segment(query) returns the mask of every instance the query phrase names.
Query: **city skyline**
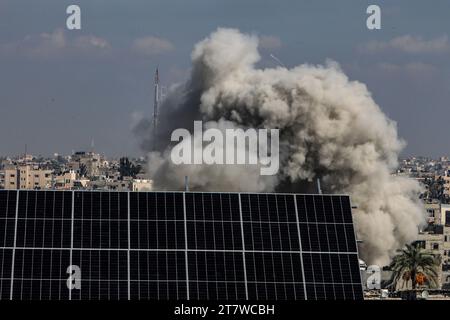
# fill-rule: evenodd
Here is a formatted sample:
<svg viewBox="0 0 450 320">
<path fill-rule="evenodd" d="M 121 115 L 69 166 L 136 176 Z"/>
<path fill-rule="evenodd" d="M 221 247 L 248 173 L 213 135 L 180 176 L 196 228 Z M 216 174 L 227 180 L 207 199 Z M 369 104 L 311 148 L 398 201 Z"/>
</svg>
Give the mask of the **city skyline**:
<svg viewBox="0 0 450 320">
<path fill-rule="evenodd" d="M 219 27 L 230 27 L 258 35 L 260 39 L 261 60 L 257 67 L 274 67 L 277 63 L 269 55 L 274 54 L 289 68 L 302 64 L 324 64 L 328 58 L 338 62 L 349 78 L 366 84 L 374 99 L 384 112 L 397 123 L 400 137 L 408 143 L 402 155 L 422 155 L 434 157 L 450 153 L 450 142 L 445 139 L 450 93 L 450 44 L 448 36 L 450 25 L 446 15 L 449 4 L 438 0 L 431 6 L 419 1 L 410 1 L 407 6 L 398 1 L 379 1 L 382 11 L 382 30 L 370 31 L 365 26 L 367 2 L 348 1 L 336 3 L 315 2 L 279 3 L 275 1 L 241 3 L 233 1 L 222 2 L 192 1 L 188 7 L 181 1 L 159 2 L 134 1 L 132 7 L 118 1 L 77 1 L 82 9 L 83 26 L 81 31 L 69 31 L 65 27 L 67 0 L 56 4 L 51 1 L 31 2 L 1 0 L 0 6 L 0 86 L 4 88 L 0 94 L 0 104 L 3 115 L 0 130 L 3 141 L 0 156 L 23 154 L 26 143 L 29 153 L 47 156 L 54 153 L 69 154 L 73 150 L 89 150 L 94 139 L 96 150 L 109 156 L 143 156 L 138 140 L 132 133 L 133 125 L 143 117 L 150 118 L 152 111 L 154 70 L 159 66 L 161 84 L 167 87 L 187 79 L 190 71 L 190 54 L 195 43 Z M 174 12 L 180 12 L 174 22 Z"/>
</svg>

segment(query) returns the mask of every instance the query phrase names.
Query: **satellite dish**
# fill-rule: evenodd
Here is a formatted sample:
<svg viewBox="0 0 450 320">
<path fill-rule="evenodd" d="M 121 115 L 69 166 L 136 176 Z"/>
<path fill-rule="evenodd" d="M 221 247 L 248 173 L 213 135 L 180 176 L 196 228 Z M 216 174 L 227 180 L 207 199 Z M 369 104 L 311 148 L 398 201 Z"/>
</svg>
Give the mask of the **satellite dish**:
<svg viewBox="0 0 450 320">
<path fill-rule="evenodd" d="M 424 300 L 428 299 L 429 295 L 428 291 L 424 290 L 421 294 L 422 299 L 426 299 Z"/>
</svg>

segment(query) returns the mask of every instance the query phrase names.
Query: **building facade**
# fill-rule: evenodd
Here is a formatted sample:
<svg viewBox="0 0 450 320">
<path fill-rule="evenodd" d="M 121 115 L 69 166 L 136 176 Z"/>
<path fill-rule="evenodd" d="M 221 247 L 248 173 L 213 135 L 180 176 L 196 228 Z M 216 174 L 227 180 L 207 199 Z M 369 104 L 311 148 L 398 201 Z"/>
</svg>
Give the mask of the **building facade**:
<svg viewBox="0 0 450 320">
<path fill-rule="evenodd" d="M 11 168 L 4 168 L 4 188 L 8 190 L 15 189 L 46 189 L 51 188 L 52 184 L 52 171 L 41 169 L 28 165 Z"/>
</svg>

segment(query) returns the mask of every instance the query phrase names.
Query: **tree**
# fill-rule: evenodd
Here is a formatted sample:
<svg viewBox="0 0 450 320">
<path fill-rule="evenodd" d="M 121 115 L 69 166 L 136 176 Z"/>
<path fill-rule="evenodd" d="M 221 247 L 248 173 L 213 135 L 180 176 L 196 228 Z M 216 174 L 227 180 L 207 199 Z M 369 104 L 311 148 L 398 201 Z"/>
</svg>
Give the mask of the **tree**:
<svg viewBox="0 0 450 320">
<path fill-rule="evenodd" d="M 129 161 L 128 157 L 124 157 L 119 159 L 119 169 L 120 177 L 122 180 L 124 176 L 130 176 L 134 178 L 135 178 L 138 173 L 139 173 L 141 169 L 141 165 L 135 165 Z"/>
<path fill-rule="evenodd" d="M 436 178 L 427 178 L 423 181 L 427 189 L 423 195 L 422 193 L 422 198 L 430 200 L 433 199 L 437 199 L 443 203 L 447 203 L 449 202 L 449 198 L 447 194 L 445 192 L 445 179 L 440 176 Z"/>
<path fill-rule="evenodd" d="M 80 164 L 79 169 L 79 174 L 81 177 L 85 177 L 87 174 L 87 168 L 85 164 Z"/>
<path fill-rule="evenodd" d="M 415 292 L 417 285 L 421 285 L 427 282 L 432 286 L 436 286 L 438 275 L 438 268 L 440 264 L 440 256 L 432 253 L 422 248 L 419 243 L 414 244 L 407 244 L 404 249 L 398 250 L 398 254 L 393 259 L 390 265 L 390 270 L 393 270 L 392 284 L 395 288 L 401 279 L 403 281 L 403 285 L 411 281 L 412 285 L 412 291 Z"/>
</svg>

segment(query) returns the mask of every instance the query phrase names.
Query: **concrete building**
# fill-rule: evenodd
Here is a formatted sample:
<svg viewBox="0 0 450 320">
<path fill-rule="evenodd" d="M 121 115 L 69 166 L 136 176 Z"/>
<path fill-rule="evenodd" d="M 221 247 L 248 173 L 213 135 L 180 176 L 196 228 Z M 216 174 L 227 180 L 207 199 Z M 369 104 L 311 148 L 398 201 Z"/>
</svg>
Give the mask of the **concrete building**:
<svg viewBox="0 0 450 320">
<path fill-rule="evenodd" d="M 19 157 L 18 162 L 23 163 L 27 163 L 32 162 L 34 157 L 32 156 L 34 155 L 28 154 L 24 154 Z"/>
<path fill-rule="evenodd" d="M 100 190 L 109 191 L 152 191 L 152 180 L 142 179 L 134 179 L 131 177 L 124 177 L 123 180 L 106 178 L 89 181 L 88 185 L 88 189 Z"/>
<path fill-rule="evenodd" d="M 441 215 L 440 219 L 441 219 L 442 224 L 448 227 L 450 227 L 450 204 L 441 204 L 441 210 L 440 208 Z"/>
<path fill-rule="evenodd" d="M 48 189 L 52 187 L 52 171 L 40 169 L 29 165 L 15 167 L 5 168 L 4 173 L 4 189 Z"/>
<path fill-rule="evenodd" d="M 439 204 L 434 202 L 430 204 L 424 204 L 427 211 L 429 222 L 428 226 L 421 231 L 417 240 L 423 248 L 441 256 L 441 265 L 439 269 L 438 288 L 441 289 L 450 289 L 450 204 Z"/>
<path fill-rule="evenodd" d="M 55 176 L 53 185 L 55 189 L 62 190 L 70 190 L 74 187 L 74 183 L 77 179 L 77 173 L 73 170 L 69 170 L 59 175 Z"/>
<path fill-rule="evenodd" d="M 71 156 L 71 160 L 68 164 L 68 168 L 71 170 L 74 170 L 86 175 L 88 177 L 94 177 L 99 175 L 100 168 L 109 165 L 99 154 L 92 152 L 88 152 L 80 151 L 75 153 Z"/>
<path fill-rule="evenodd" d="M 84 189 L 88 189 L 89 188 L 90 180 L 85 178 L 81 178 L 79 179 L 75 179 L 77 180 L 73 181 L 73 189 L 80 190 Z"/>
<path fill-rule="evenodd" d="M 443 247 L 442 252 L 443 250 L 443 255 L 441 256 L 442 260 L 442 266 L 441 264 L 442 274 L 442 280 L 441 285 L 442 289 L 445 289 L 450 290 L 450 227 L 444 226 L 444 234 Z"/>
<path fill-rule="evenodd" d="M 152 186 L 153 182 L 152 180 L 144 179 L 133 179 L 131 183 L 131 191 L 152 191 Z"/>
<path fill-rule="evenodd" d="M 424 207 L 426 211 L 427 215 L 427 222 L 428 224 L 439 225 L 441 224 L 441 215 L 442 217 L 441 210 L 441 205 L 439 201 L 437 200 L 433 200 L 432 202 L 428 203 L 424 203 Z"/>
<path fill-rule="evenodd" d="M 90 189 L 96 190 L 111 191 L 129 191 L 130 189 L 131 180 L 126 179 L 122 180 L 100 179 L 98 180 L 94 180 L 89 182 L 88 187 Z"/>
<path fill-rule="evenodd" d="M 447 175 L 447 170 L 445 170 L 445 175 L 439 176 L 435 178 L 438 179 L 438 178 L 443 180 L 443 191 L 444 195 L 450 195 L 450 176 Z"/>
<path fill-rule="evenodd" d="M 427 232 L 423 232 L 419 234 L 417 242 L 421 244 L 422 248 L 423 248 L 432 253 L 438 255 L 442 258 L 444 254 L 444 238 L 443 227 L 439 225 L 439 228 L 435 228 L 435 230 L 431 230 Z M 444 281 L 442 266 L 438 267 L 438 274 L 437 285 L 435 289 L 440 289 L 445 282 Z"/>
<path fill-rule="evenodd" d="M 4 189 L 5 187 L 5 172 L 4 170 L 0 170 L 0 189 Z"/>
</svg>

